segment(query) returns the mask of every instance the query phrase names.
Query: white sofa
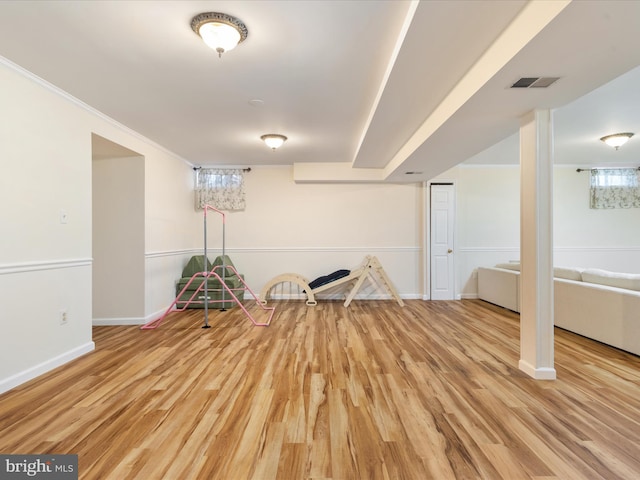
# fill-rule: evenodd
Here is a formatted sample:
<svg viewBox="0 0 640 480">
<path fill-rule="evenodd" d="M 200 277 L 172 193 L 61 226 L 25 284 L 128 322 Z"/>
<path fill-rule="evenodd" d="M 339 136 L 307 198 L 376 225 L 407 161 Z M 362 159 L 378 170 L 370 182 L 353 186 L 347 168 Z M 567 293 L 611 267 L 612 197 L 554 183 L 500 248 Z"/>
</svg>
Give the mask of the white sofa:
<svg viewBox="0 0 640 480">
<path fill-rule="evenodd" d="M 595 269 L 554 268 L 554 321 L 556 326 L 615 347 L 640 356 L 640 274 L 625 274 Z M 494 267 L 478 267 L 478 298 L 517 312 L 520 312 L 520 280 L 519 263 L 499 264 Z"/>
<path fill-rule="evenodd" d="M 520 312 L 519 264 L 500 264 L 495 267 L 481 267 L 477 269 L 478 289 L 478 297 L 481 299 L 516 312 Z"/>
</svg>

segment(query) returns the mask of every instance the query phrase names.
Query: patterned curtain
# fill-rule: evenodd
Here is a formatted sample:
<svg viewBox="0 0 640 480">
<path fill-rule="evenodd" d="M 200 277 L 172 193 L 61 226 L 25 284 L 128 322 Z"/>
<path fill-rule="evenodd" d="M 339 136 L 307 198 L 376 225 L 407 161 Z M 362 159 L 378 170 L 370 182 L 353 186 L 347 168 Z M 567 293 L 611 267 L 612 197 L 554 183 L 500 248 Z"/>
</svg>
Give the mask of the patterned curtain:
<svg viewBox="0 0 640 480">
<path fill-rule="evenodd" d="M 195 206 L 197 210 L 202 210 L 206 204 L 221 210 L 225 210 L 236 211 L 245 209 L 244 173 L 242 169 L 208 169 L 202 168 L 196 171 L 195 200 Z"/>
<path fill-rule="evenodd" d="M 591 170 L 590 205 L 591 209 L 634 208 L 640 208 L 640 170 L 631 168 L 625 169 L 597 169 Z"/>
</svg>

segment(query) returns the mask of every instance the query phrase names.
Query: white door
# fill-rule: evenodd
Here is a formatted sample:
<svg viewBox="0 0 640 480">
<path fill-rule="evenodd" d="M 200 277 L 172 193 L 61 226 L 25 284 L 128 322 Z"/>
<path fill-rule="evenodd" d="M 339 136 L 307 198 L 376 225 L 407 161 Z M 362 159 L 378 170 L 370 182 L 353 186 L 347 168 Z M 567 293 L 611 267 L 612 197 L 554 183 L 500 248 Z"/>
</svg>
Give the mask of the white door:
<svg viewBox="0 0 640 480">
<path fill-rule="evenodd" d="M 453 184 L 431 184 L 430 189 L 430 287 L 432 300 L 453 300 L 455 296 L 454 277 L 454 234 L 454 221 L 455 201 Z"/>
</svg>

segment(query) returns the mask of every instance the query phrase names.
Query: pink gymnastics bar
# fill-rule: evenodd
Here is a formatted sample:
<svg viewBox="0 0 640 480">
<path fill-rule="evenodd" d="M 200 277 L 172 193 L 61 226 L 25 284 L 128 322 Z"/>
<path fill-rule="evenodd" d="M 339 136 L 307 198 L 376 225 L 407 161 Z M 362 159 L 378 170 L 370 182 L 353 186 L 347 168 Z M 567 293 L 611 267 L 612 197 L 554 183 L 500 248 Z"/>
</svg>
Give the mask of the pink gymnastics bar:
<svg viewBox="0 0 640 480">
<path fill-rule="evenodd" d="M 231 289 L 224 283 L 219 275 L 215 270 L 225 265 L 217 265 L 209 272 L 198 272 L 191 277 L 189 281 L 175 299 L 162 316 L 157 319 L 151 321 L 140 327 L 143 330 L 155 329 L 162 323 L 167 315 L 172 312 L 183 312 L 190 304 L 197 303 L 204 303 L 206 300 L 194 300 L 203 289 L 204 282 L 185 303 L 184 307 L 178 308 L 174 308 L 178 303 L 180 298 L 197 277 L 216 278 L 220 283 L 255 326 L 269 326 L 276 307 L 267 307 L 259 302 L 256 302 L 264 312 L 268 311 L 269 315 L 266 322 L 257 322 L 233 292 L 240 289 Z M 257 299 L 257 297 L 233 266 L 226 266 L 226 267 L 234 272 L 240 280 L 244 287 L 242 290 L 249 291 L 252 296 Z M 226 300 L 212 300 L 208 303 L 223 302 Z"/>
<path fill-rule="evenodd" d="M 207 279 L 212 277 L 216 278 L 233 299 L 250 319 L 255 326 L 269 326 L 276 307 L 265 307 L 261 302 L 257 301 L 257 297 L 233 266 L 225 266 L 223 260 L 223 265 L 214 267 L 210 272 L 199 272 L 193 275 L 183 289 L 161 317 L 146 323 L 140 328 L 145 330 L 157 328 L 164 320 L 167 315 L 173 311 L 184 311 L 190 303 L 204 303 L 205 323 L 204 328 L 209 328 L 208 321 L 208 308 L 210 303 L 225 302 L 223 294 L 223 300 L 215 300 L 209 301 L 207 283 Z M 249 291 L 263 311 L 270 311 L 267 321 L 263 323 L 257 322 L 238 299 L 233 292 L 234 289 L 229 288 L 224 281 L 226 270 L 222 271 L 222 279 L 215 271 L 218 267 L 230 268 L 237 276 L 244 286 L 243 290 Z M 222 216 L 222 256 L 225 257 L 225 230 L 226 218 L 225 213 L 209 205 L 205 205 L 203 214 L 204 232 L 204 250 L 203 255 L 206 269 L 207 249 L 207 211 L 212 210 Z M 173 308 L 178 304 L 179 299 L 196 277 L 205 277 L 204 282 L 189 299 L 182 308 Z M 205 301 L 194 300 L 199 293 L 203 290 L 203 285 L 205 288 Z"/>
</svg>

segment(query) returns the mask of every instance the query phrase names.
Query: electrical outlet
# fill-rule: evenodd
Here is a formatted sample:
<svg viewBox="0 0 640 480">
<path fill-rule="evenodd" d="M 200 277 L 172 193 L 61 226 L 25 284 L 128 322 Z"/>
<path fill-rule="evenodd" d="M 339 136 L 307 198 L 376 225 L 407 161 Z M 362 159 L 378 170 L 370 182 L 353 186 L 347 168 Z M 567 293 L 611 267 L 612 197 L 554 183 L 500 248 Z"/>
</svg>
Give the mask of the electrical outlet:
<svg viewBox="0 0 640 480">
<path fill-rule="evenodd" d="M 68 313 L 66 309 L 60 311 L 60 321 L 59 319 L 60 325 L 66 325 L 68 322 Z"/>
</svg>

